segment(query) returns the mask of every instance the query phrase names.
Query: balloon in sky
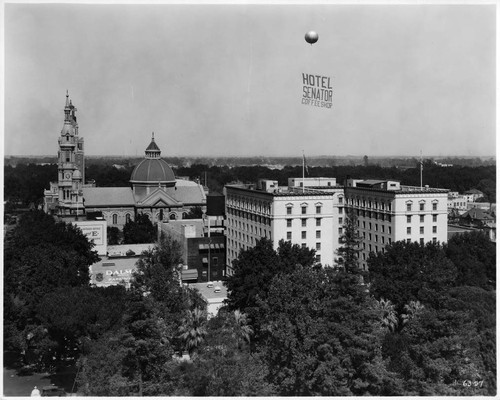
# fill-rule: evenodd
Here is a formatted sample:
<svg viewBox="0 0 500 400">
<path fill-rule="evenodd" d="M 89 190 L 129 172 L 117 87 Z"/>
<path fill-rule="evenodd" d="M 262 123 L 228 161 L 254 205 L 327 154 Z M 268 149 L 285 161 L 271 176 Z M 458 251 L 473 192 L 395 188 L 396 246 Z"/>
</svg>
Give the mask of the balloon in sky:
<svg viewBox="0 0 500 400">
<path fill-rule="evenodd" d="M 310 31 L 306 33 L 305 38 L 306 42 L 310 43 L 311 45 L 317 42 L 319 38 L 318 34 L 314 31 Z"/>
</svg>

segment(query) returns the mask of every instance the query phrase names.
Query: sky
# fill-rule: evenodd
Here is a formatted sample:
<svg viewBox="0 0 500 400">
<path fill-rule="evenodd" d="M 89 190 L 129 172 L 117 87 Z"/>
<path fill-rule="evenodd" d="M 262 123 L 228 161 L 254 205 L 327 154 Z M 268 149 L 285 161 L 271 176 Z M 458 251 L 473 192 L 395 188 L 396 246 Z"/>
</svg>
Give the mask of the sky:
<svg viewBox="0 0 500 400">
<path fill-rule="evenodd" d="M 4 154 L 9 155 L 57 155 L 57 141 L 63 125 L 66 90 L 77 110 L 80 137 L 84 137 L 86 155 L 141 156 L 154 135 L 163 157 L 190 156 L 282 156 L 321 155 L 416 156 L 422 152 L 424 156 L 495 156 L 496 108 L 496 10 L 493 4 L 376 5 L 372 4 L 172 4 L 36 4 L 5 3 L 4 28 Z M 331 108 L 303 103 L 304 86 L 303 73 L 329 78 L 332 94 Z M 313 46 L 303 36 L 312 29 L 320 36 Z"/>
</svg>

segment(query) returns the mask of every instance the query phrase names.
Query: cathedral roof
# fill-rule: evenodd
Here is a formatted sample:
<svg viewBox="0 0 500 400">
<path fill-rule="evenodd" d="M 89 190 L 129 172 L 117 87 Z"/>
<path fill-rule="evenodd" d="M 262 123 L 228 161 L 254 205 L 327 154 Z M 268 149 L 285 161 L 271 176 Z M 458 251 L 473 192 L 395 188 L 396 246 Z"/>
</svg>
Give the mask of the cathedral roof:
<svg viewBox="0 0 500 400">
<path fill-rule="evenodd" d="M 154 184 L 158 185 L 158 183 L 175 183 L 175 176 L 170 166 L 162 159 L 144 159 L 136 166 L 132 173 L 130 181 L 132 183 Z"/>
<path fill-rule="evenodd" d="M 166 184 L 167 186 L 171 186 L 175 185 L 175 176 L 170 166 L 162 159 L 160 157 L 161 152 L 154 140 L 154 132 L 151 141 L 145 152 L 145 159 L 140 162 L 135 168 L 131 176 L 130 183 L 135 184 L 158 185 L 158 183 Z"/>
<path fill-rule="evenodd" d="M 85 205 L 86 208 L 99 207 L 126 206 L 135 206 L 135 200 L 133 194 L 132 189 L 128 187 L 87 187 L 89 188 L 82 188 Z"/>
</svg>

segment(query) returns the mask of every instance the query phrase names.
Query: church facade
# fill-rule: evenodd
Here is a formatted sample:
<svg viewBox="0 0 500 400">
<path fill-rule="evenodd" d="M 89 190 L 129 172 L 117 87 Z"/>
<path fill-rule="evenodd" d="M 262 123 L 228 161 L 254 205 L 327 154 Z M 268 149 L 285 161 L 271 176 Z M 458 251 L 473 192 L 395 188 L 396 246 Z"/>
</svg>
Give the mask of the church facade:
<svg viewBox="0 0 500 400">
<path fill-rule="evenodd" d="M 92 215 L 102 215 L 109 226 L 121 227 L 130 220 L 134 220 L 138 214 L 146 214 L 154 224 L 163 221 L 183 219 L 193 207 L 201 207 L 205 213 L 206 207 L 206 193 L 202 185 L 195 182 L 176 178 L 174 173 L 166 161 L 161 158 L 161 151 L 155 142 L 154 133 L 145 152 L 145 157 L 133 170 L 128 187 L 99 187 L 92 183 L 85 183 L 84 140 L 78 136 L 78 127 L 75 114 L 76 110 L 67 94 L 66 99 L 64 123 L 58 142 L 59 146 L 58 157 L 58 180 L 50 183 L 50 189 L 44 191 L 44 211 L 64 220 L 73 221 L 80 219 L 87 219 Z"/>
</svg>

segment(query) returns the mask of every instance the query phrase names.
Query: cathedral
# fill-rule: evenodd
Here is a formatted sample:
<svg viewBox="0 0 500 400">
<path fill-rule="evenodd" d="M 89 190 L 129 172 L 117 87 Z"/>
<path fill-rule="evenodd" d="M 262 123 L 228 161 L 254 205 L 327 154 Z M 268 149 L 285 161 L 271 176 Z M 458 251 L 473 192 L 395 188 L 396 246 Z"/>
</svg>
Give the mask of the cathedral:
<svg viewBox="0 0 500 400">
<path fill-rule="evenodd" d="M 206 193 L 203 186 L 195 182 L 176 178 L 173 171 L 166 161 L 161 158 L 161 152 L 152 135 L 151 141 L 145 151 L 145 157 L 133 170 L 128 187 L 96 187 L 94 182 L 86 183 L 85 175 L 84 140 L 78 134 L 78 127 L 75 108 L 67 92 L 64 113 L 64 123 L 58 142 L 58 181 L 50 183 L 50 189 L 44 191 L 44 211 L 66 221 L 74 221 L 102 215 L 108 226 L 120 227 L 140 214 L 146 214 L 154 224 L 160 221 L 183 219 L 192 208 L 198 206 L 205 212 L 206 206 Z"/>
</svg>

